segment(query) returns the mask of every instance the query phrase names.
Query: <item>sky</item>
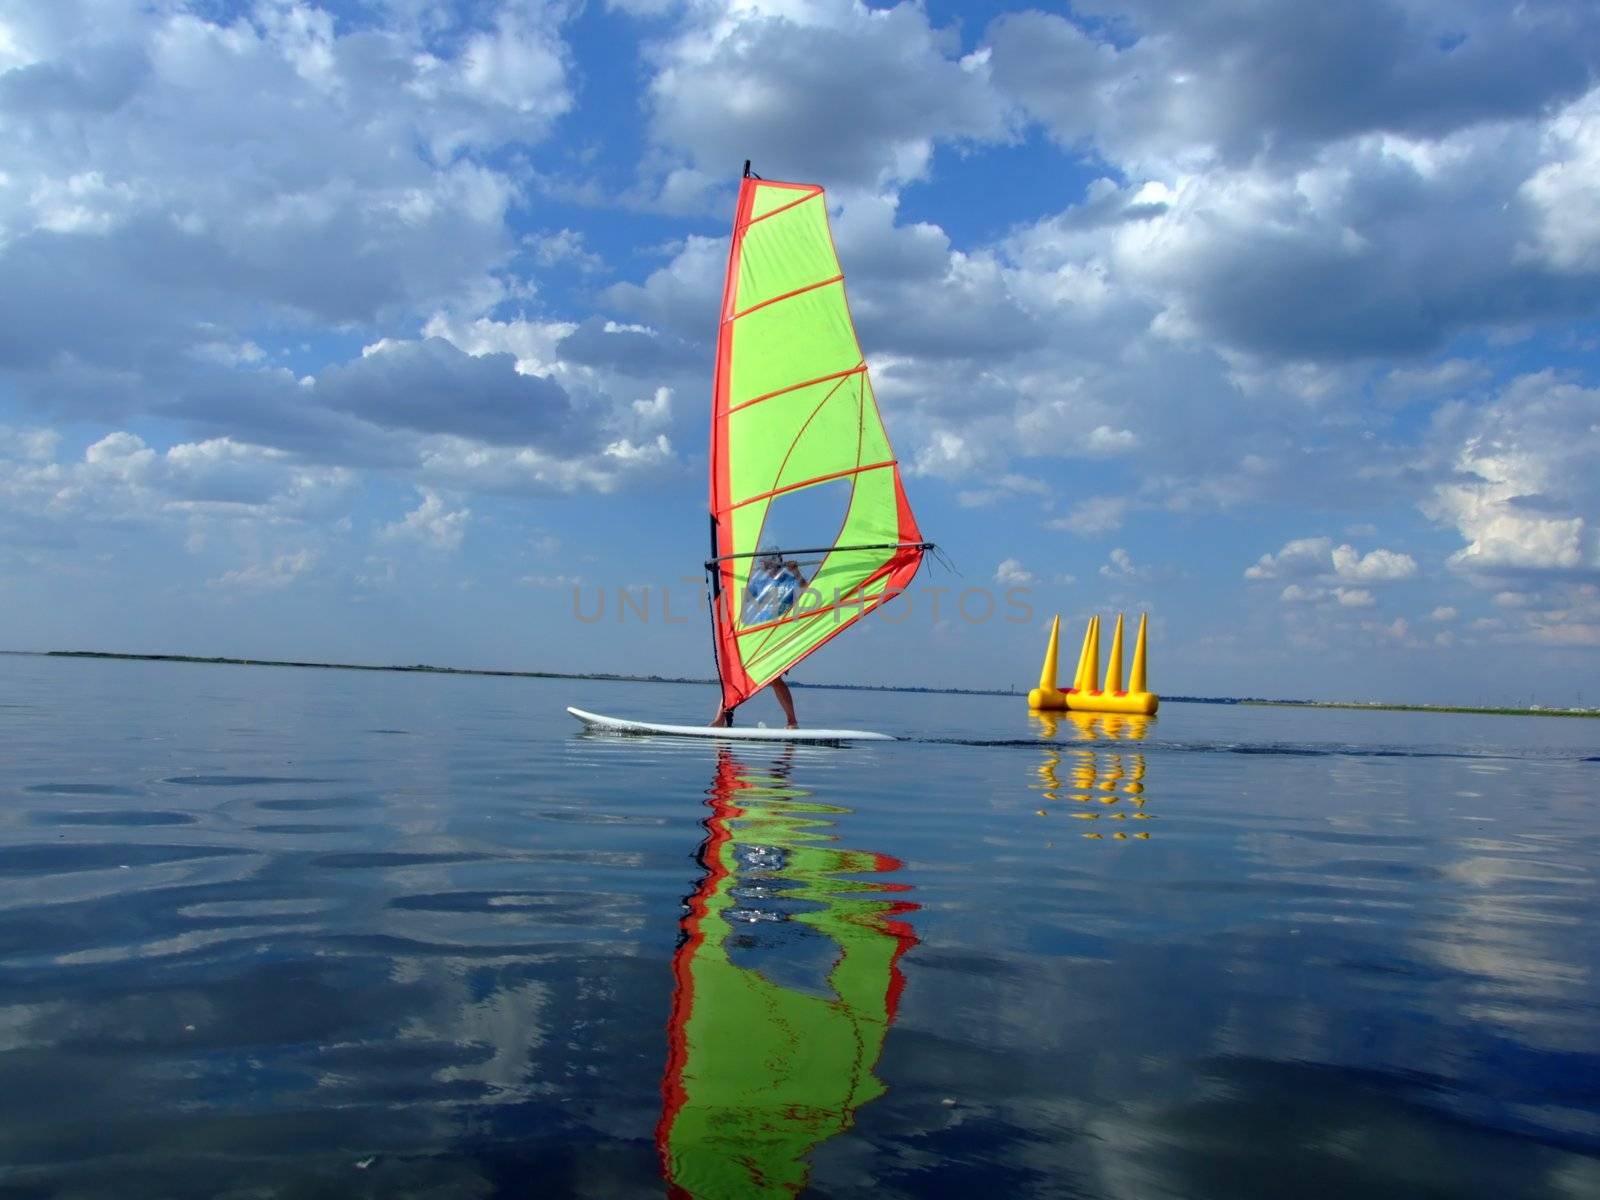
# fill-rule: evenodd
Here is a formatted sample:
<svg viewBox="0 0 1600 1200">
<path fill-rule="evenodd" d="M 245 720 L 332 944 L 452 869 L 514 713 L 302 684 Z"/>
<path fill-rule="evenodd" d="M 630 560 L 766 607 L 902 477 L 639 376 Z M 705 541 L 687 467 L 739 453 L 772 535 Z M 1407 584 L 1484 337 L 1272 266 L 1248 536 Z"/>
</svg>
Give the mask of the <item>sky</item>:
<svg viewBox="0 0 1600 1200">
<path fill-rule="evenodd" d="M 1150 687 L 1166 694 L 1600 705 L 1600 8 L 1586 2 L 1117 0 L 1037 7 L 951 0 L 551 0 L 0 0 L 0 646 L 706 676 L 713 659 L 698 578 L 706 543 L 706 445 L 719 295 L 740 168 L 825 186 L 856 324 L 919 523 L 951 564 L 930 563 L 911 593 L 801 665 L 796 680 L 974 687 L 1032 687 L 1050 617 L 1061 614 L 1069 662 L 1089 613 L 1150 612 Z"/>
</svg>

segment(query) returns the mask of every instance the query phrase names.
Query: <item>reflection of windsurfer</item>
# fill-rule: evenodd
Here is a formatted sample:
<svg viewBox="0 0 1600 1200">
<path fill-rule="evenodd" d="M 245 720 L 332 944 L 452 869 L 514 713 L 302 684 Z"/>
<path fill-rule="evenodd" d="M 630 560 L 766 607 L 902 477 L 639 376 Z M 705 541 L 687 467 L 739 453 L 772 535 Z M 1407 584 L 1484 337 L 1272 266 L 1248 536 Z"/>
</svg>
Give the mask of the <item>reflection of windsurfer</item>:
<svg viewBox="0 0 1600 1200">
<path fill-rule="evenodd" d="M 779 620 L 794 608 L 806 584 L 797 561 L 784 559 L 777 548 L 770 545 L 762 548 L 750 574 L 746 589 L 746 601 L 741 622 L 746 626 Z M 770 686 L 786 717 L 788 729 L 798 728 L 792 695 L 783 677 L 771 681 Z M 715 727 L 732 726 L 733 707 L 723 706 L 710 724 Z"/>
</svg>

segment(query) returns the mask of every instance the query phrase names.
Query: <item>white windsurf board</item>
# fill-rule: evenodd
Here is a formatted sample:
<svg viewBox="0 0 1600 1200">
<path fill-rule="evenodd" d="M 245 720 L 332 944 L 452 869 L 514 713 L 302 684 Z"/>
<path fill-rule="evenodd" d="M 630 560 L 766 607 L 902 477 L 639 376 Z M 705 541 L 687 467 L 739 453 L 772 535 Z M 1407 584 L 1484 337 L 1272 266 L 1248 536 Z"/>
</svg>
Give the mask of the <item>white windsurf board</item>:
<svg viewBox="0 0 1600 1200">
<path fill-rule="evenodd" d="M 803 728 L 797 729 L 740 726 L 730 727 L 692 726 L 651 723 L 604 716 L 568 706 L 567 711 L 590 729 L 620 734 L 643 735 L 660 735 L 729 740 L 791 742 L 835 744 L 858 741 L 893 741 L 893 737 L 880 733 L 856 730 Z"/>
</svg>

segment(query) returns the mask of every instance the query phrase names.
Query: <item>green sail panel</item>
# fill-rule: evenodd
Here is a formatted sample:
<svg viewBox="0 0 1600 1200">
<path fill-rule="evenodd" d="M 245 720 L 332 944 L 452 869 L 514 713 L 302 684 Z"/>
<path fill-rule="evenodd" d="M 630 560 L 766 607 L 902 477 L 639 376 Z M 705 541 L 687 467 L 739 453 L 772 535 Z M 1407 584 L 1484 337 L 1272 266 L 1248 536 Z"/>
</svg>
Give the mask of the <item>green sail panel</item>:
<svg viewBox="0 0 1600 1200">
<path fill-rule="evenodd" d="M 909 506 L 852 320 L 822 188 L 746 177 L 741 187 L 723 301 L 713 416 L 711 470 L 715 626 L 725 705 L 737 705 L 910 583 L 926 547 Z M 776 621 L 747 623 L 743 602 L 758 549 L 795 533 L 770 521 L 787 497 L 830 485 L 848 493 L 841 517 L 778 549 L 805 553 L 807 590 L 800 603 Z"/>
</svg>

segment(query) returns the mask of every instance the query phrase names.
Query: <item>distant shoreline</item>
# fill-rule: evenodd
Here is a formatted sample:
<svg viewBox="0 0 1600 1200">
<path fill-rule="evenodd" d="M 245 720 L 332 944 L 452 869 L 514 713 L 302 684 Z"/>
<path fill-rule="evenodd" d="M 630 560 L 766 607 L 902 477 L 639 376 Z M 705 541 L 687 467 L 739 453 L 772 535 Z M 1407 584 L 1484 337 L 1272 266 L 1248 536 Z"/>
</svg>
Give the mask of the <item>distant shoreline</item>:
<svg viewBox="0 0 1600 1200">
<path fill-rule="evenodd" d="M 1501 707 L 1481 707 L 1450 705 L 1426 705 L 1370 702 L 1245 699 L 1237 702 L 1246 705 L 1377 711 L 1412 712 L 1551 717 L 1600 718 L 1600 709 L 1567 709 L 1535 707 L 1527 708 Z"/>
<path fill-rule="evenodd" d="M 710 678 L 586 672 L 570 672 L 444 667 L 426 664 L 392 665 L 236 658 L 232 657 L 69 650 L 43 651 L 0 651 L 2 655 L 170 662 L 209 665 L 235 665 L 340 670 L 641 683 L 714 685 L 716 681 Z M 1589 718 L 1600 719 L 1600 709 L 1513 708 L 1371 702 L 1184 696 L 1163 696 L 1161 702 L 1286 707 L 1389 712 Z M 872 685 L 792 681 L 791 687 L 831 690 L 1016 697 L 1025 694 L 1019 690 Z"/>
</svg>

